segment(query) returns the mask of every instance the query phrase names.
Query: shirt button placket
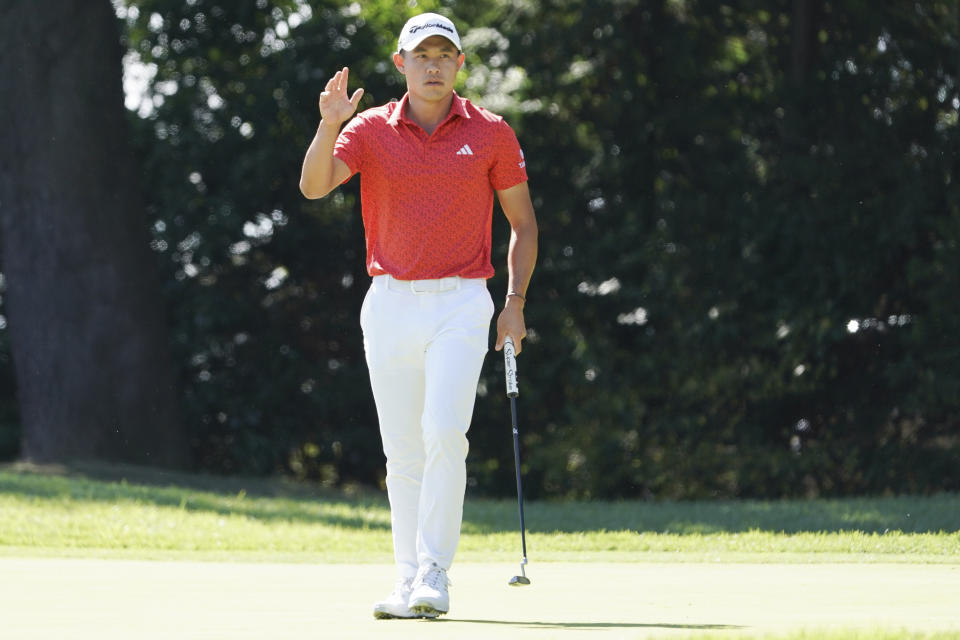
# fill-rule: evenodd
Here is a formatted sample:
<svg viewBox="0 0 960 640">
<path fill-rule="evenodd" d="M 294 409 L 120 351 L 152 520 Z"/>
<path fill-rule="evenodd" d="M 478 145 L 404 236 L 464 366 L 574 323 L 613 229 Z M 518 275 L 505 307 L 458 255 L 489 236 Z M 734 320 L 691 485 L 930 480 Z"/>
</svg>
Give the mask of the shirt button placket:
<svg viewBox="0 0 960 640">
<path fill-rule="evenodd" d="M 425 140 L 424 151 L 424 162 L 429 161 L 432 148 L 435 147 L 435 140 L 437 136 L 437 132 L 438 131 L 434 130 L 433 134 L 429 135 Z"/>
</svg>

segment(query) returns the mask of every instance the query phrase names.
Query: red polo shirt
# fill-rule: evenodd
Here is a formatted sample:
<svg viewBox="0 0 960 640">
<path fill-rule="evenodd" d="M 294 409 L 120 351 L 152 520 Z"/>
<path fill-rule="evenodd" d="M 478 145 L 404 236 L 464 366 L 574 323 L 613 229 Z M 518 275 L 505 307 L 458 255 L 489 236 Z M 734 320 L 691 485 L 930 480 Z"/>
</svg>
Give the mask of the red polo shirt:
<svg viewBox="0 0 960 640">
<path fill-rule="evenodd" d="M 491 230 L 494 193 L 527 180 L 522 151 L 514 133 L 503 118 L 454 94 L 450 112 L 430 136 L 404 114 L 408 98 L 364 111 L 351 120 L 340 133 L 333 154 L 348 166 L 352 174 L 361 173 L 361 206 L 366 236 L 367 270 L 371 276 L 387 273 L 401 280 L 430 279 L 457 275 L 468 278 L 490 278 L 494 272 L 491 262 Z"/>
</svg>

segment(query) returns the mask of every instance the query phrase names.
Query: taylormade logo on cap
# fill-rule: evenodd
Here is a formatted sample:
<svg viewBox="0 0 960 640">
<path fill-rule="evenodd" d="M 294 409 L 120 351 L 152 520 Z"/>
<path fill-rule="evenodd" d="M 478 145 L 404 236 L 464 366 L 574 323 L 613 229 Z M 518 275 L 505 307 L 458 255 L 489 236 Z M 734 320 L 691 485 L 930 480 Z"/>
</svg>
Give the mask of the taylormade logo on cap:
<svg viewBox="0 0 960 640">
<path fill-rule="evenodd" d="M 435 35 L 443 36 L 452 42 L 456 47 L 458 51 L 462 50 L 459 35 L 453 22 L 444 16 L 434 13 L 425 13 L 414 17 L 407 21 L 402 30 L 398 42 L 398 51 L 411 51 L 424 40 Z"/>
</svg>

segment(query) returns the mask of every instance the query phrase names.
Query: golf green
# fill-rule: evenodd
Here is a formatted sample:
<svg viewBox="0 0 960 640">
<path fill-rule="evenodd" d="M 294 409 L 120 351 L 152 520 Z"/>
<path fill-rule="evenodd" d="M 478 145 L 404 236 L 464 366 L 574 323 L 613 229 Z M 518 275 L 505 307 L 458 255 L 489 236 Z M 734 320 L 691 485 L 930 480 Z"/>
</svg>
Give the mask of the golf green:
<svg viewBox="0 0 960 640">
<path fill-rule="evenodd" d="M 370 604 L 388 592 L 393 582 L 393 567 L 380 564 L 285 564 L 176 561 L 172 562 L 0 557 L 0 623 L 3 637 L 12 640 L 59 638 L 85 639 L 332 638 L 599 638 L 722 637 L 778 635 L 802 630 L 875 629 L 960 632 L 960 566 L 903 564 L 545 563 L 529 565 L 530 587 L 509 587 L 506 582 L 519 570 L 515 564 L 456 564 L 451 571 L 451 612 L 439 620 L 373 620 Z"/>
</svg>

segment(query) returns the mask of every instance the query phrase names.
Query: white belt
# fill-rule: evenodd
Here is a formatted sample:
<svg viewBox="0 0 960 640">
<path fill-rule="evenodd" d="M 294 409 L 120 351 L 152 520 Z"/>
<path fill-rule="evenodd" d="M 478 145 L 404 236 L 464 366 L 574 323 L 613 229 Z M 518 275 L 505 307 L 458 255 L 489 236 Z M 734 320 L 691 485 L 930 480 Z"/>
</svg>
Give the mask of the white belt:
<svg viewBox="0 0 960 640">
<path fill-rule="evenodd" d="M 459 276 L 454 276 L 436 279 L 410 280 L 399 280 L 388 274 L 375 276 L 375 279 L 382 279 L 387 289 L 398 292 L 418 295 L 440 293 L 459 289 L 463 286 L 482 282 L 482 279 L 466 279 Z"/>
</svg>

